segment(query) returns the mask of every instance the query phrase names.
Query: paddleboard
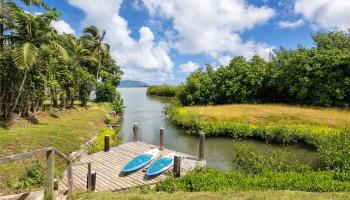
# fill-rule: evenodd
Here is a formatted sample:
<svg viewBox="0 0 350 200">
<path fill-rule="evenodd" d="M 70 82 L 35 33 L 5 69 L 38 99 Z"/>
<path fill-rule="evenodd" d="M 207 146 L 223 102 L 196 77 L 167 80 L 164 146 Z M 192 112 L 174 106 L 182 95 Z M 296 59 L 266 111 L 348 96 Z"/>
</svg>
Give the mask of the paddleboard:
<svg viewBox="0 0 350 200">
<path fill-rule="evenodd" d="M 153 160 L 158 156 L 159 152 L 158 148 L 154 148 L 134 158 L 124 165 L 122 169 L 122 172 L 126 173 L 130 172 L 135 171 L 143 167 Z"/>
<path fill-rule="evenodd" d="M 154 176 L 159 174 L 167 170 L 171 166 L 173 165 L 174 161 L 175 152 L 173 152 L 161 157 L 152 164 L 146 171 L 146 175 L 149 176 Z"/>
</svg>

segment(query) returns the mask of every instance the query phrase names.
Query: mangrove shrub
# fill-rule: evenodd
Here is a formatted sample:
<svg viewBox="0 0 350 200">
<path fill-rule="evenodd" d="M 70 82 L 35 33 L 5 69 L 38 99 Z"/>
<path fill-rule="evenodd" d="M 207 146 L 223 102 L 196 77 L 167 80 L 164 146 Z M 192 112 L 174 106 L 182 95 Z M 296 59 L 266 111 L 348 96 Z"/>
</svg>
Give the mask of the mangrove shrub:
<svg viewBox="0 0 350 200">
<path fill-rule="evenodd" d="M 282 48 L 276 50 L 267 61 L 258 56 L 254 56 L 252 59 L 248 60 L 243 57 L 234 57 L 227 66 L 220 66 L 216 70 L 209 66 L 204 70 L 198 70 L 190 74 L 182 85 L 180 90 L 179 99 L 183 105 L 205 105 L 239 103 L 258 103 L 262 102 L 299 104 L 323 106 L 334 106 L 348 108 L 350 100 L 350 34 L 347 32 L 330 32 L 328 33 L 318 33 L 312 36 L 316 45 L 310 49 L 300 46 L 293 50 L 289 50 Z"/>
</svg>

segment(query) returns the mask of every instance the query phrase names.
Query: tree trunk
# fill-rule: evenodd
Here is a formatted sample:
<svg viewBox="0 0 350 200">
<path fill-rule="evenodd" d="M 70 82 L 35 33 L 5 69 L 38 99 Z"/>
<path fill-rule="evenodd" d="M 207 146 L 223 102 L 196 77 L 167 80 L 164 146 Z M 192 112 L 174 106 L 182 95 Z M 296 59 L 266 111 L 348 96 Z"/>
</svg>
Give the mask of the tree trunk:
<svg viewBox="0 0 350 200">
<path fill-rule="evenodd" d="M 4 18 L 4 9 L 3 0 L 0 0 L 0 50 L 2 50 L 4 46 L 4 39 L 2 37 L 4 34 L 4 24 L 2 22 Z"/>
<path fill-rule="evenodd" d="M 74 106 L 74 99 L 75 101 L 74 97 L 71 97 L 70 100 L 70 107 L 73 108 Z"/>
<path fill-rule="evenodd" d="M 67 103 L 65 104 L 69 104 L 71 100 L 72 96 L 71 95 L 71 90 L 69 89 L 68 88 L 66 92 L 67 96 Z"/>
<path fill-rule="evenodd" d="M 61 106 L 62 108 L 66 108 L 66 98 L 64 94 L 62 94 L 61 97 Z"/>
<path fill-rule="evenodd" d="M 2 112 L 4 103 L 5 103 L 5 97 L 6 93 L 7 92 L 3 91 L 2 86 L 2 84 L 0 84 L 0 95 L 1 93 L 0 98 L 0 117 L 2 113 L 3 114 Z"/>
<path fill-rule="evenodd" d="M 58 103 L 57 96 L 55 89 L 51 89 L 51 98 L 53 106 L 54 107 L 58 107 Z"/>
<path fill-rule="evenodd" d="M 100 68 L 101 66 L 101 56 L 99 56 L 99 61 L 96 75 L 96 84 L 98 81 Z"/>
<path fill-rule="evenodd" d="M 19 90 L 19 91 L 17 95 L 16 99 L 10 111 L 10 114 L 12 114 L 16 108 L 18 104 L 18 102 L 21 96 L 23 88 L 27 78 L 28 72 L 28 70 L 26 70 L 21 84 Z"/>
</svg>

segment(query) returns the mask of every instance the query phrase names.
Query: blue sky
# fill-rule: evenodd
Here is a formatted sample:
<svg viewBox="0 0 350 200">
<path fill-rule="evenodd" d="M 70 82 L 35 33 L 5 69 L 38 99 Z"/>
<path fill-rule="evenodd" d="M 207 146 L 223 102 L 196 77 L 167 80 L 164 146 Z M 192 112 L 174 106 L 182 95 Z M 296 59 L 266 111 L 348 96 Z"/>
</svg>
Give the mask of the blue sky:
<svg viewBox="0 0 350 200">
<path fill-rule="evenodd" d="M 268 58 L 269 53 L 280 47 L 289 48 L 296 48 L 298 44 L 308 47 L 314 46 L 310 34 L 320 31 L 347 30 L 350 26 L 350 1 L 345 0 L 214 0 L 116 0 L 46 0 L 46 3 L 62 12 L 60 20 L 52 24 L 59 32 L 73 33 L 77 36 L 81 35 L 83 27 L 90 25 L 94 25 L 107 31 L 106 41 L 111 45 L 111 53 L 125 73 L 124 79 L 142 80 L 151 84 L 177 84 L 184 80 L 191 71 L 202 67 L 207 63 L 216 66 L 225 65 L 233 56 L 242 55 L 248 58 L 255 54 Z"/>
</svg>

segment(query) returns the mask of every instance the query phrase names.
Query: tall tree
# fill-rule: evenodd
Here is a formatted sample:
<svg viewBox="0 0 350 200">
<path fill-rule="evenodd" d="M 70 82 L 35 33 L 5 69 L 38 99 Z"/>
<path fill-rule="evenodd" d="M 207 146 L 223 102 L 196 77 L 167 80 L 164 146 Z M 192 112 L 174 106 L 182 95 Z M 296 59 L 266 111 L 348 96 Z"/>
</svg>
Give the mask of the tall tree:
<svg viewBox="0 0 350 200">
<path fill-rule="evenodd" d="M 102 62 L 102 58 L 107 55 L 108 55 L 109 51 L 109 46 L 108 44 L 103 42 L 104 38 L 105 38 L 106 32 L 104 31 L 100 32 L 96 26 L 91 26 L 86 28 L 82 31 L 84 32 L 83 38 L 86 38 L 88 43 L 88 47 L 89 45 L 93 50 L 94 55 L 98 58 L 98 64 L 96 72 L 96 81 L 98 81 Z"/>
<path fill-rule="evenodd" d="M 50 98 L 53 106 L 59 107 L 58 97 L 61 97 L 61 106 L 65 108 L 67 99 L 72 107 L 75 99 L 79 98 L 81 102 L 81 106 L 86 106 L 92 91 L 96 85 L 96 80 L 100 80 L 103 82 L 109 81 L 115 86 L 119 84 L 120 78 L 122 72 L 109 53 L 109 48 L 107 44 L 103 43 L 105 32 L 99 33 L 96 27 L 90 27 L 86 29 L 83 37 L 77 38 L 73 35 L 59 35 L 55 29 L 51 27 L 51 22 L 58 19 L 59 13 L 56 9 L 50 7 L 41 0 L 18 0 L 24 2 L 24 7 L 18 6 L 14 0 L 0 0 L 0 49 L 0 100 L 0 116 L 14 119 L 20 116 L 28 117 L 32 119 L 42 110 L 44 102 Z M 34 6 L 46 9 L 42 14 L 33 15 L 30 8 Z M 29 13 L 23 10 L 29 10 Z"/>
<path fill-rule="evenodd" d="M 36 61 L 39 53 L 39 48 L 44 45 L 48 45 L 60 52 L 62 56 L 66 59 L 68 58 L 67 54 L 64 48 L 52 39 L 53 30 L 50 26 L 50 22 L 58 17 L 58 13 L 55 11 L 50 11 L 46 14 L 39 15 L 35 16 L 29 13 L 25 13 L 21 8 L 17 7 L 13 7 L 11 13 L 14 20 L 14 34 L 18 39 L 16 47 L 14 50 L 13 58 L 15 63 L 19 68 L 23 70 L 24 74 L 18 91 L 17 96 L 11 109 L 9 114 L 13 114 L 18 105 L 18 102 L 23 92 L 23 88 L 26 81 L 29 72 L 32 68 Z"/>
</svg>

